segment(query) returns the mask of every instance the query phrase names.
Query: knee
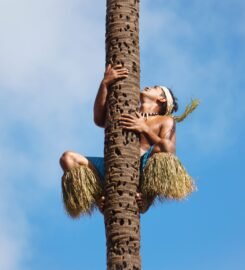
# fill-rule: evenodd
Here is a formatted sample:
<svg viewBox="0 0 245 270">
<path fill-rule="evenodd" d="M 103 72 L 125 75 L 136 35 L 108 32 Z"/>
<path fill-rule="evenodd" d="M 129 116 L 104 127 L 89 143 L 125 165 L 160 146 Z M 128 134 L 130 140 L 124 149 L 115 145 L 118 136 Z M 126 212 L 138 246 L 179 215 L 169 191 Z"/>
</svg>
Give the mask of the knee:
<svg viewBox="0 0 245 270">
<path fill-rule="evenodd" d="M 74 152 L 69 151 L 65 151 L 67 152 L 64 152 L 60 159 L 60 164 L 63 170 L 69 170 L 75 167 L 80 166 L 87 166 L 88 164 L 88 160 L 83 156 Z"/>
<path fill-rule="evenodd" d="M 65 151 L 67 152 L 64 152 L 60 158 L 60 166 L 61 166 L 63 170 L 65 170 L 69 169 L 71 164 L 73 161 L 73 153 L 69 151 Z"/>
</svg>

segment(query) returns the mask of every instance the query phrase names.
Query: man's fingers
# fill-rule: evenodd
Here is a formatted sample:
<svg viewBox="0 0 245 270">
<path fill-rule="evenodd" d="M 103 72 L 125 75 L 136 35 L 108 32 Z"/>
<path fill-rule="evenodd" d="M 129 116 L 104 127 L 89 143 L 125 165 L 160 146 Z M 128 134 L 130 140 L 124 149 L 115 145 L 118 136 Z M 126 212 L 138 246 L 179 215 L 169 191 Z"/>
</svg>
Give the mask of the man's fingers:
<svg viewBox="0 0 245 270">
<path fill-rule="evenodd" d="M 136 196 L 136 201 L 139 208 L 140 212 L 143 212 L 144 204 L 142 193 L 138 193 L 137 191 Z"/>
<path fill-rule="evenodd" d="M 123 75 L 127 75 L 130 74 L 126 71 L 121 71 L 116 73 L 117 76 Z"/>
<path fill-rule="evenodd" d="M 122 119 L 118 121 L 120 122 L 119 123 L 122 125 L 125 125 L 123 124 L 128 125 L 135 125 L 136 124 L 134 120 L 126 119 Z"/>
<path fill-rule="evenodd" d="M 106 68 L 106 72 L 108 72 L 111 68 L 111 64 L 108 64 Z"/>
<path fill-rule="evenodd" d="M 122 68 L 122 64 L 116 64 L 118 65 L 113 65 L 113 69 L 117 69 Z"/>
<path fill-rule="evenodd" d="M 128 73 L 129 70 L 127 68 L 120 66 L 116 68 L 114 68 L 112 69 L 116 72 L 127 71 Z"/>
<path fill-rule="evenodd" d="M 119 121 L 119 124 L 121 127 L 126 126 L 134 126 L 137 125 L 133 122 L 127 121 Z"/>
<path fill-rule="evenodd" d="M 124 75 L 117 75 L 115 76 L 115 80 L 118 80 L 123 79 L 128 77 L 128 75 L 126 74 L 122 74 Z"/>
<path fill-rule="evenodd" d="M 135 122 L 135 119 L 134 118 L 120 117 L 119 121 L 124 121 L 131 122 Z"/>
<path fill-rule="evenodd" d="M 123 114 L 122 113 L 121 118 L 134 119 L 136 118 L 132 115 L 130 114 Z"/>
<path fill-rule="evenodd" d="M 122 116 L 118 119 L 121 121 L 130 121 L 133 122 L 131 121 L 135 122 L 136 119 Z"/>
<path fill-rule="evenodd" d="M 128 131 L 129 133 L 129 131 L 133 132 L 134 131 L 135 132 L 134 128 L 130 127 L 122 127 L 123 131 Z"/>
<path fill-rule="evenodd" d="M 136 198 L 137 203 L 143 203 L 143 202 L 142 198 Z"/>
<path fill-rule="evenodd" d="M 126 74 L 118 74 L 117 76 L 116 74 L 116 79 L 127 78 L 129 76 Z"/>
<path fill-rule="evenodd" d="M 138 201 L 142 201 L 142 195 L 140 193 L 136 193 L 136 200 Z"/>
<path fill-rule="evenodd" d="M 129 70 L 126 68 L 125 67 L 120 67 L 122 68 L 113 69 L 117 72 L 126 71 L 128 72 Z"/>
<path fill-rule="evenodd" d="M 131 127 L 134 128 L 136 127 L 132 124 L 134 123 L 130 123 L 124 122 L 119 124 L 121 125 L 120 126 L 123 128 Z"/>
<path fill-rule="evenodd" d="M 114 72 L 118 75 L 127 75 L 129 72 L 126 70 L 118 70 L 120 71 L 116 71 Z"/>
<path fill-rule="evenodd" d="M 101 198 L 100 196 L 96 202 L 97 205 L 99 210 L 102 214 L 104 214 L 105 202 L 105 196 L 101 196 Z"/>
<path fill-rule="evenodd" d="M 123 126 L 122 128 L 126 130 L 135 131 L 135 128 L 130 126 Z"/>
</svg>

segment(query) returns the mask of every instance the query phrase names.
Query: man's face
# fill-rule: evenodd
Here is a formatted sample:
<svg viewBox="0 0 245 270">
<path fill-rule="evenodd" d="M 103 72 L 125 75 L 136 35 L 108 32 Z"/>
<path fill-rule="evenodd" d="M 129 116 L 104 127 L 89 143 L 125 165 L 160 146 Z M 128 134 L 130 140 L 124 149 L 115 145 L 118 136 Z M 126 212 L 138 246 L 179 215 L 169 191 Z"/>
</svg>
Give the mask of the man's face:
<svg viewBox="0 0 245 270">
<path fill-rule="evenodd" d="M 146 87 L 143 89 L 141 93 L 142 97 L 145 97 L 143 96 L 153 99 L 158 100 L 159 98 L 163 98 L 164 96 L 163 97 L 163 92 L 161 88 L 157 86 L 153 86 L 155 87 Z"/>
</svg>

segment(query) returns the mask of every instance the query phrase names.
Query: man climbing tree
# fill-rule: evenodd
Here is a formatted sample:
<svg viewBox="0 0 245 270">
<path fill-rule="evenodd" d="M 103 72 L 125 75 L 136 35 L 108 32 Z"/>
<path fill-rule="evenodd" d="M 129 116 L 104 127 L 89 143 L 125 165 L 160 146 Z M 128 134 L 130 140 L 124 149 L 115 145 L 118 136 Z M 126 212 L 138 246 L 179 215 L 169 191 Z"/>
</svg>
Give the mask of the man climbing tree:
<svg viewBox="0 0 245 270">
<path fill-rule="evenodd" d="M 155 86 L 153 87 L 145 87 L 140 94 L 140 106 L 135 114 L 122 114 L 119 119 L 119 126 L 124 130 L 128 130 L 136 132 L 140 137 L 140 154 L 141 158 L 140 163 L 140 171 L 143 172 L 149 158 L 155 153 L 170 153 L 175 154 L 176 143 L 175 145 L 176 138 L 175 127 L 176 123 L 171 114 L 178 109 L 178 105 L 176 99 L 171 90 L 166 87 L 160 86 Z M 103 128 L 105 127 L 106 115 L 106 103 L 109 87 L 116 81 L 118 81 L 128 77 L 128 70 L 120 65 L 113 67 L 109 65 L 106 70 L 104 77 L 100 85 L 96 98 L 94 106 L 94 118 L 95 124 Z M 99 183 L 103 189 L 105 185 L 105 171 L 104 158 L 100 157 L 86 157 L 74 152 L 69 151 L 64 153 L 61 159 L 61 165 L 64 171 L 68 171 L 81 166 L 86 166 L 94 171 L 98 177 Z M 136 200 L 140 207 L 140 212 L 144 213 L 149 206 L 149 199 L 147 203 L 139 188 L 136 194 Z M 105 197 L 103 195 L 102 198 L 98 198 L 97 204 L 101 211 L 104 212 Z"/>
<path fill-rule="evenodd" d="M 169 88 L 162 86 L 147 87 L 139 94 L 139 13 L 139 0 L 107 0 L 106 33 L 106 70 L 98 91 L 94 106 L 94 121 L 99 126 L 105 128 L 105 158 L 96 158 L 86 157 L 71 151 L 65 152 L 61 157 L 60 162 L 64 172 L 62 183 L 63 196 L 66 209 L 72 217 L 76 217 L 83 213 L 90 213 L 95 205 L 99 206 L 100 210 L 104 213 L 107 243 L 107 270 L 127 269 L 136 270 L 141 270 L 140 249 L 140 217 L 139 212 L 145 212 L 157 196 L 170 199 L 182 199 L 195 189 L 191 179 L 175 155 L 175 129 L 176 121 L 181 121 L 197 106 L 195 102 L 189 107 L 181 117 L 173 117 L 172 113 L 178 110 L 176 99 Z"/>
<path fill-rule="evenodd" d="M 165 198 L 177 199 L 181 199 L 188 195 L 194 188 L 191 179 L 185 171 L 178 160 L 175 155 L 175 142 L 176 134 L 175 130 L 176 120 L 171 114 L 178 109 L 178 105 L 172 91 L 166 87 L 161 86 L 145 87 L 140 94 L 140 105 L 136 114 L 121 114 L 119 118 L 119 126 L 124 130 L 128 130 L 136 132 L 140 138 L 140 165 L 141 183 L 137 190 L 135 199 L 142 214 L 146 211 L 156 196 L 161 196 Z M 74 180 L 85 186 L 84 189 L 72 192 L 73 204 L 67 206 L 70 214 L 76 216 L 82 211 L 87 212 L 83 208 L 83 202 L 87 195 L 80 195 L 81 190 L 85 193 L 92 190 L 91 195 L 92 203 L 95 202 L 103 214 L 105 209 L 105 194 L 103 191 L 106 185 L 105 178 L 105 169 L 104 158 L 100 157 L 85 157 L 77 153 L 68 151 L 64 153 L 61 159 L 61 165 L 65 173 L 64 178 L 65 182 L 69 187 L 69 183 Z M 111 86 L 115 81 L 119 81 L 128 77 L 128 70 L 120 65 L 113 66 L 109 65 L 106 70 L 98 91 L 94 106 L 94 120 L 97 125 L 104 128 L 106 120 L 106 103 Z M 160 166 L 161 171 L 157 177 L 153 174 L 148 176 L 143 171 L 151 170 L 152 162 L 160 155 L 160 161 L 166 162 L 162 167 Z M 94 174 L 94 180 L 89 183 L 88 180 L 91 177 L 86 173 L 80 173 L 85 169 L 90 169 Z M 163 177 L 164 173 L 172 175 L 170 180 L 168 176 L 154 183 L 154 179 Z M 155 163 L 153 170 L 157 171 L 160 165 Z M 123 200 L 119 199 L 117 203 L 123 205 Z M 126 218 L 121 217 L 120 222 Z M 152 156 L 152 161 L 147 161 Z M 153 180 L 149 179 L 153 176 Z M 106 199 L 109 203 L 108 197 Z M 121 190 L 116 191 L 123 192 Z"/>
</svg>

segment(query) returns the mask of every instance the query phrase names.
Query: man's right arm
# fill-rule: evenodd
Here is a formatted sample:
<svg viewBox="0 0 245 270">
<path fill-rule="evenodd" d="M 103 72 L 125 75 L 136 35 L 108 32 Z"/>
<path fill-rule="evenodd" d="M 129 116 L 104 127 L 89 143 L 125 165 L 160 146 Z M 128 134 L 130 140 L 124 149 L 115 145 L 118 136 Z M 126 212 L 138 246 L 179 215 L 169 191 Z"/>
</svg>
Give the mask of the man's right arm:
<svg viewBox="0 0 245 270">
<path fill-rule="evenodd" d="M 105 80 L 102 80 L 95 100 L 94 107 L 94 120 L 95 124 L 101 127 L 104 127 L 105 123 L 106 111 L 106 100 L 108 91 L 108 87 L 104 81 Z"/>
<path fill-rule="evenodd" d="M 109 88 L 111 84 L 118 80 L 123 79 L 128 77 L 128 71 L 127 69 L 122 67 L 122 65 L 117 65 L 113 67 L 109 64 L 106 69 L 105 74 L 104 72 L 104 77 L 101 83 L 95 100 L 94 107 L 94 120 L 95 124 L 101 127 L 105 127 L 106 107 L 106 102 L 108 91 Z"/>
</svg>

